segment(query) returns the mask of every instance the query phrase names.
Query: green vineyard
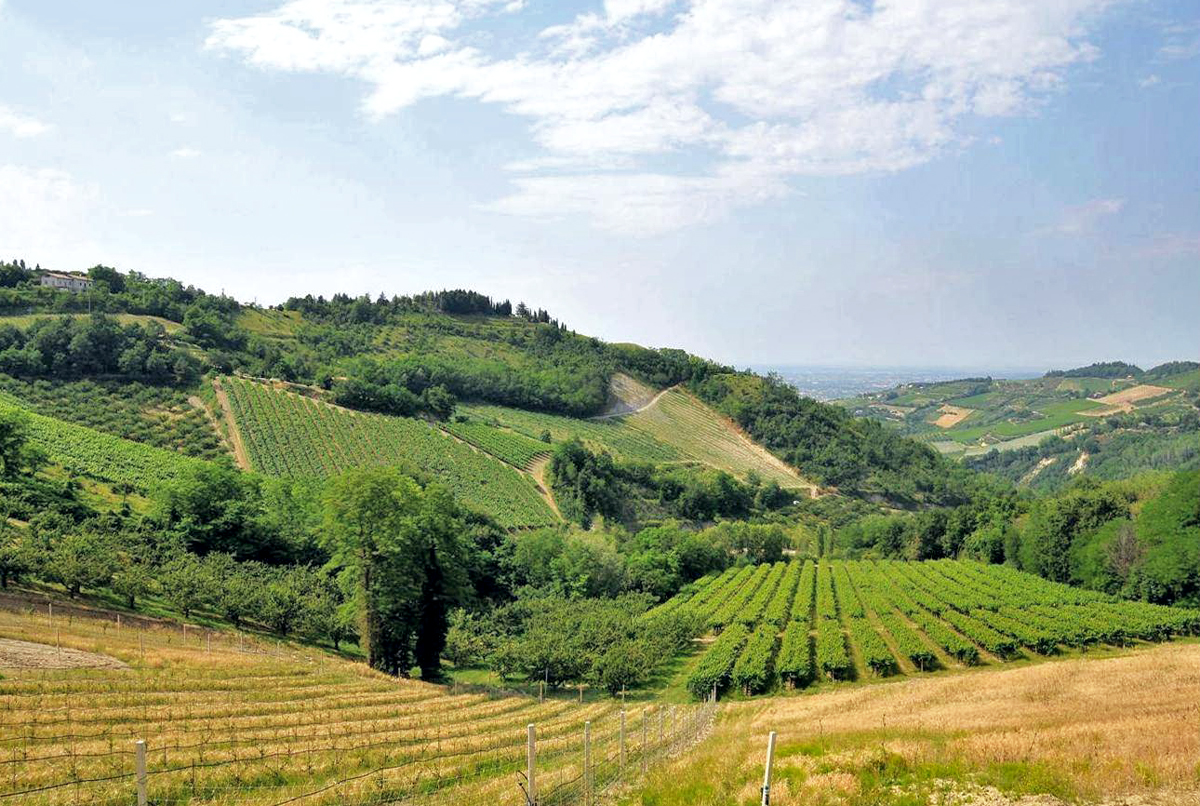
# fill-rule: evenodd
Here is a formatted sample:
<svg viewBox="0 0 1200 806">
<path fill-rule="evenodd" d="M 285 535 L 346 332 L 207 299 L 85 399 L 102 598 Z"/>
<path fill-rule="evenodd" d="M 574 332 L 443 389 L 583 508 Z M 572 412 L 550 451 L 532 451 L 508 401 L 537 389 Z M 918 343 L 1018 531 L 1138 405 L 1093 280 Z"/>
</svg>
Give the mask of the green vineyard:
<svg viewBox="0 0 1200 806">
<path fill-rule="evenodd" d="M 143 493 L 162 481 L 175 479 L 185 468 L 199 464 L 202 460 L 186 457 L 179 453 L 124 439 L 83 426 L 34 413 L 5 395 L 0 395 L 0 413 L 15 410 L 23 413 L 28 422 L 30 442 L 51 462 L 75 474 L 116 484 L 128 484 Z"/>
<path fill-rule="evenodd" d="M 518 433 L 493 427 L 477 421 L 466 420 L 459 422 L 452 422 L 442 426 L 447 432 L 507 463 L 520 468 L 527 468 L 537 459 L 548 456 L 552 446 L 539 440 L 535 440 Z"/>
<path fill-rule="evenodd" d="M 448 487 L 465 506 L 491 514 L 503 527 L 518 528 L 554 524 L 557 519 L 531 479 L 512 467 L 422 421 L 414 419 L 347 411 L 298 395 L 244 379 L 222 378 L 241 437 L 254 469 L 269 475 L 291 477 L 317 477 L 331 475 L 353 467 L 408 464 L 433 476 Z M 495 451 L 507 450 L 515 458 L 515 449 L 507 443 Z"/>
<path fill-rule="evenodd" d="M 717 635 L 691 670 L 686 685 L 695 696 L 731 689 L 749 695 L 816 682 L 876 678 L 1058 654 L 1066 650 L 1164 640 L 1200 633 L 1200 611 L 1120 600 L 1095 592 L 1061 585 L 1002 566 L 947 560 L 918 563 L 826 560 L 818 564 L 797 561 L 729 569 L 716 578 L 706 578 L 650 612 L 686 615 Z"/>
</svg>

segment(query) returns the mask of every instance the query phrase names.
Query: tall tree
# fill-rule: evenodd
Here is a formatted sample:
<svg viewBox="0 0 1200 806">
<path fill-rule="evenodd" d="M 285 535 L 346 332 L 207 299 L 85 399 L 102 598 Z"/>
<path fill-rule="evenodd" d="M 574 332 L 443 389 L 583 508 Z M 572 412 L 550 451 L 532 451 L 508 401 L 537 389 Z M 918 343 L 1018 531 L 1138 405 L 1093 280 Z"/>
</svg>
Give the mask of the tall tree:
<svg viewBox="0 0 1200 806">
<path fill-rule="evenodd" d="M 461 599 L 466 585 L 464 551 L 461 536 L 466 529 L 460 512 L 451 495 L 436 483 L 423 488 L 416 480 L 393 468 L 354 469 L 332 479 L 326 491 L 324 544 L 334 566 L 350 570 L 356 576 L 361 623 L 360 635 L 371 666 L 392 674 L 404 673 L 415 659 L 425 677 L 437 677 L 440 652 L 444 647 L 448 610 Z"/>
</svg>

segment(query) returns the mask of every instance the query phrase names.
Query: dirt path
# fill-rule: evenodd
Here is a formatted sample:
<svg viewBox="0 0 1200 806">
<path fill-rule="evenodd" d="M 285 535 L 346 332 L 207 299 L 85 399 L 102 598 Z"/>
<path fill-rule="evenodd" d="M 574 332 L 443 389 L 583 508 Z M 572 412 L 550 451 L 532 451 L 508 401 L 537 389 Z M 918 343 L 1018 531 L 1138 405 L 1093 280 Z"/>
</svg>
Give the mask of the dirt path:
<svg viewBox="0 0 1200 806">
<path fill-rule="evenodd" d="M 597 415 L 586 419 L 593 420 L 602 420 L 627 416 L 653 407 L 662 397 L 673 389 L 679 388 L 676 385 L 659 391 L 652 399 L 637 407 L 633 407 L 625 411 L 621 411 L 608 414 Z"/>
<path fill-rule="evenodd" d="M 215 378 L 213 382 L 218 403 L 222 410 L 236 462 L 241 469 L 248 471 L 252 469 L 248 454 L 237 426 L 227 394 L 222 385 L 219 378 Z"/>
<path fill-rule="evenodd" d="M 534 461 L 526 471 L 532 476 L 540 493 L 559 519 L 564 519 L 546 481 L 545 473 L 551 458 L 550 456 L 545 456 Z"/>
<path fill-rule="evenodd" d="M 0 638 L 0 668 L 9 669 L 128 669 L 127 664 L 107 655 L 53 646 L 45 644 Z"/>
</svg>

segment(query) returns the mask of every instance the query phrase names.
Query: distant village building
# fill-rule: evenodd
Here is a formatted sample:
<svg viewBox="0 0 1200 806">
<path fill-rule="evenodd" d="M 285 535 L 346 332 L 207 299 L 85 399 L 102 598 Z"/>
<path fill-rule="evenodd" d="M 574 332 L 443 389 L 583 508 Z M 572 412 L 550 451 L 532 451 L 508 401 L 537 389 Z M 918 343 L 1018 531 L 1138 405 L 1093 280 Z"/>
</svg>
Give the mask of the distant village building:
<svg viewBox="0 0 1200 806">
<path fill-rule="evenodd" d="M 41 286 L 67 290 L 75 292 L 89 290 L 92 285 L 92 280 L 85 276 L 80 275 L 50 272 L 44 272 L 39 279 Z"/>
</svg>

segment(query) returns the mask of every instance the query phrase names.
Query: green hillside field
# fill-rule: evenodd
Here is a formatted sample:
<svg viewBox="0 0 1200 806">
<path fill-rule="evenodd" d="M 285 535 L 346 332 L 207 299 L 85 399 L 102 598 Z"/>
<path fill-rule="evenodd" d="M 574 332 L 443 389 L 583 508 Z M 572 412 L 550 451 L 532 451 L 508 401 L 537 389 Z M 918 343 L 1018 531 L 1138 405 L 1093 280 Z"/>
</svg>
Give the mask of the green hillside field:
<svg viewBox="0 0 1200 806">
<path fill-rule="evenodd" d="M 1002 566 L 950 560 L 923 562 L 822 560 L 818 563 L 795 561 L 731 569 L 652 610 L 647 617 L 668 613 L 691 617 L 718 636 L 687 672 L 687 688 L 700 699 L 716 688 L 748 695 L 838 681 L 863 680 L 1066 654 L 1074 650 L 1165 640 L 1200 633 L 1200 611 L 1123 601 L 1098 593 L 1055 583 Z"/>
<path fill-rule="evenodd" d="M 548 432 L 555 442 L 577 437 L 596 449 L 607 451 L 615 457 L 626 461 L 660 463 L 696 463 L 727 471 L 742 478 L 753 472 L 764 480 L 778 482 L 782 487 L 795 489 L 810 486 L 800 476 L 734 428 L 725 418 L 691 395 L 679 389 L 669 389 L 644 409 L 628 414 L 604 418 L 578 419 L 488 405 L 466 405 L 462 410 L 473 418 L 503 426 L 532 437 Z"/>
<path fill-rule="evenodd" d="M 162 482 L 174 479 L 186 468 L 201 461 L 171 451 L 124 439 L 83 426 L 34 413 L 10 396 L 0 394 L 0 414 L 16 410 L 23 413 L 29 425 L 30 443 L 45 455 L 47 460 L 66 469 L 70 473 L 115 484 L 128 484 L 140 491 L 148 491 Z"/>
<path fill-rule="evenodd" d="M 352 412 L 250 380 L 226 376 L 220 383 L 227 392 L 235 421 L 254 469 L 268 475 L 287 477 L 316 477 L 332 475 L 348 468 L 375 465 L 411 465 L 445 484 L 465 506 L 492 515 L 503 526 L 513 528 L 540 526 L 558 522 L 531 477 L 423 421 L 410 418 Z"/>
</svg>

